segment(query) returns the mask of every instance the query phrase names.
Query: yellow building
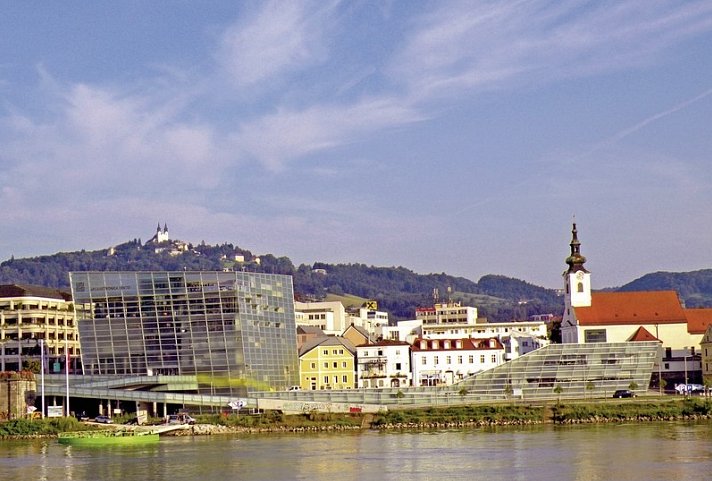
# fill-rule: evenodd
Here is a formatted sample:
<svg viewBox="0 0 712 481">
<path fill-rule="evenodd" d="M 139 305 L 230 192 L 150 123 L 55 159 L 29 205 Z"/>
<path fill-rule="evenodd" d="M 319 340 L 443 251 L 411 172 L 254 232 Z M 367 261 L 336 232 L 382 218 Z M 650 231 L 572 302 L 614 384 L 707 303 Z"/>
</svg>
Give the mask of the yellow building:
<svg viewBox="0 0 712 481">
<path fill-rule="evenodd" d="M 354 389 L 355 385 L 355 346 L 347 339 L 335 336 L 330 336 L 310 340 L 302 346 L 299 352 L 300 374 L 300 387 L 304 390 Z"/>
</svg>

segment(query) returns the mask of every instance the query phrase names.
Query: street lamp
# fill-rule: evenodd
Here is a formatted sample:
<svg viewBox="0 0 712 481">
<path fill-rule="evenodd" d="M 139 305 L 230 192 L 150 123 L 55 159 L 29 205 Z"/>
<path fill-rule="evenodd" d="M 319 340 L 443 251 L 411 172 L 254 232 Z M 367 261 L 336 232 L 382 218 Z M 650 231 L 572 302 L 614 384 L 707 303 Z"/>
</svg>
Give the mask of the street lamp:
<svg viewBox="0 0 712 481">
<path fill-rule="evenodd" d="M 684 348 L 684 353 L 683 357 L 684 363 L 684 368 L 685 394 L 688 395 L 689 393 L 688 377 L 687 364 L 686 360 L 687 358 L 688 348 L 686 345 Z"/>
</svg>

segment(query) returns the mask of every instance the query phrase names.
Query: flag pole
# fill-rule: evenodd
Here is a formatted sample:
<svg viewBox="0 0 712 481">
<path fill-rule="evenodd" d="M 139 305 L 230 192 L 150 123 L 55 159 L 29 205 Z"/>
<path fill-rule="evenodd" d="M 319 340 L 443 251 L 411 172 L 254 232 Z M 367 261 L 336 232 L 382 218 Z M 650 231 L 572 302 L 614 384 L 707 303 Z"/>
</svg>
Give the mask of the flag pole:
<svg viewBox="0 0 712 481">
<path fill-rule="evenodd" d="M 44 348 L 44 339 L 40 339 L 41 357 L 41 403 L 42 405 L 41 418 L 45 417 L 45 394 L 44 371 L 45 367 Z"/>
<path fill-rule="evenodd" d="M 70 415 L 70 407 L 69 400 L 70 402 L 69 389 L 69 370 L 70 360 L 68 338 L 68 332 L 65 331 L 65 368 L 66 390 L 66 408 L 65 415 L 68 416 Z"/>
</svg>

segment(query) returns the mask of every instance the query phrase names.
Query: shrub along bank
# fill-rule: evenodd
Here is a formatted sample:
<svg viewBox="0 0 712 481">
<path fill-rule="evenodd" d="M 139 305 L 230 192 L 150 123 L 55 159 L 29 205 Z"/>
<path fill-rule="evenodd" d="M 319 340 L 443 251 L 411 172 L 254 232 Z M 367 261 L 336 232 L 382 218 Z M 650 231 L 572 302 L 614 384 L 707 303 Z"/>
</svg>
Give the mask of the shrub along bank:
<svg viewBox="0 0 712 481">
<path fill-rule="evenodd" d="M 298 415 L 286 415 L 276 412 L 268 412 L 258 415 L 196 415 L 198 424 L 184 434 L 250 433 L 273 432 L 293 432 L 339 430 L 355 430 L 367 428 L 384 429 L 428 429 L 504 425 L 520 425 L 550 423 L 563 424 L 575 423 L 664 421 L 684 419 L 712 419 L 712 399 L 704 398 L 674 399 L 667 398 L 658 400 L 625 400 L 618 402 L 558 403 L 547 405 L 478 405 L 390 411 L 372 415 L 367 414 L 310 413 Z M 95 425 L 90 427 L 73 418 L 55 418 L 40 420 L 19 419 L 0 423 L 0 437 L 26 437 L 53 436 L 60 432 L 96 429 Z"/>
</svg>

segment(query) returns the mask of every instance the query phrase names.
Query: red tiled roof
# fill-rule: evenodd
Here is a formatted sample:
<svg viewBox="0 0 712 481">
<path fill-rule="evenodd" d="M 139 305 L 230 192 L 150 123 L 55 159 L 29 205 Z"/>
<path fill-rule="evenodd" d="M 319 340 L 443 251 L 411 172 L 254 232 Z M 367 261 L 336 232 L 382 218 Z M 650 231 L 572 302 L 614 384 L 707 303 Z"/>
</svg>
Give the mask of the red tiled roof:
<svg viewBox="0 0 712 481">
<path fill-rule="evenodd" d="M 712 325 L 712 308 L 698 308 L 694 309 L 684 309 L 688 322 L 688 333 L 693 334 L 704 334 L 708 326 Z"/>
<path fill-rule="evenodd" d="M 505 349 L 497 338 L 486 338 L 482 339 L 476 338 L 464 338 L 460 339 L 416 339 L 411 346 L 411 351 L 453 351 L 474 350 Z M 421 348 L 421 342 L 426 342 L 426 348 Z M 445 342 L 449 343 L 449 347 L 445 348 Z M 460 342 L 460 347 L 455 343 Z M 489 345 L 492 341 L 492 346 Z"/>
<path fill-rule="evenodd" d="M 596 292 L 592 293 L 591 307 L 575 307 L 575 313 L 580 325 L 653 324 L 664 324 L 687 323 L 687 318 L 675 291 L 644 291 L 640 292 Z"/>
<path fill-rule="evenodd" d="M 648 331 L 648 330 L 641 326 L 635 332 L 627 341 L 630 342 L 640 342 L 655 341 L 662 342 Z"/>
</svg>

